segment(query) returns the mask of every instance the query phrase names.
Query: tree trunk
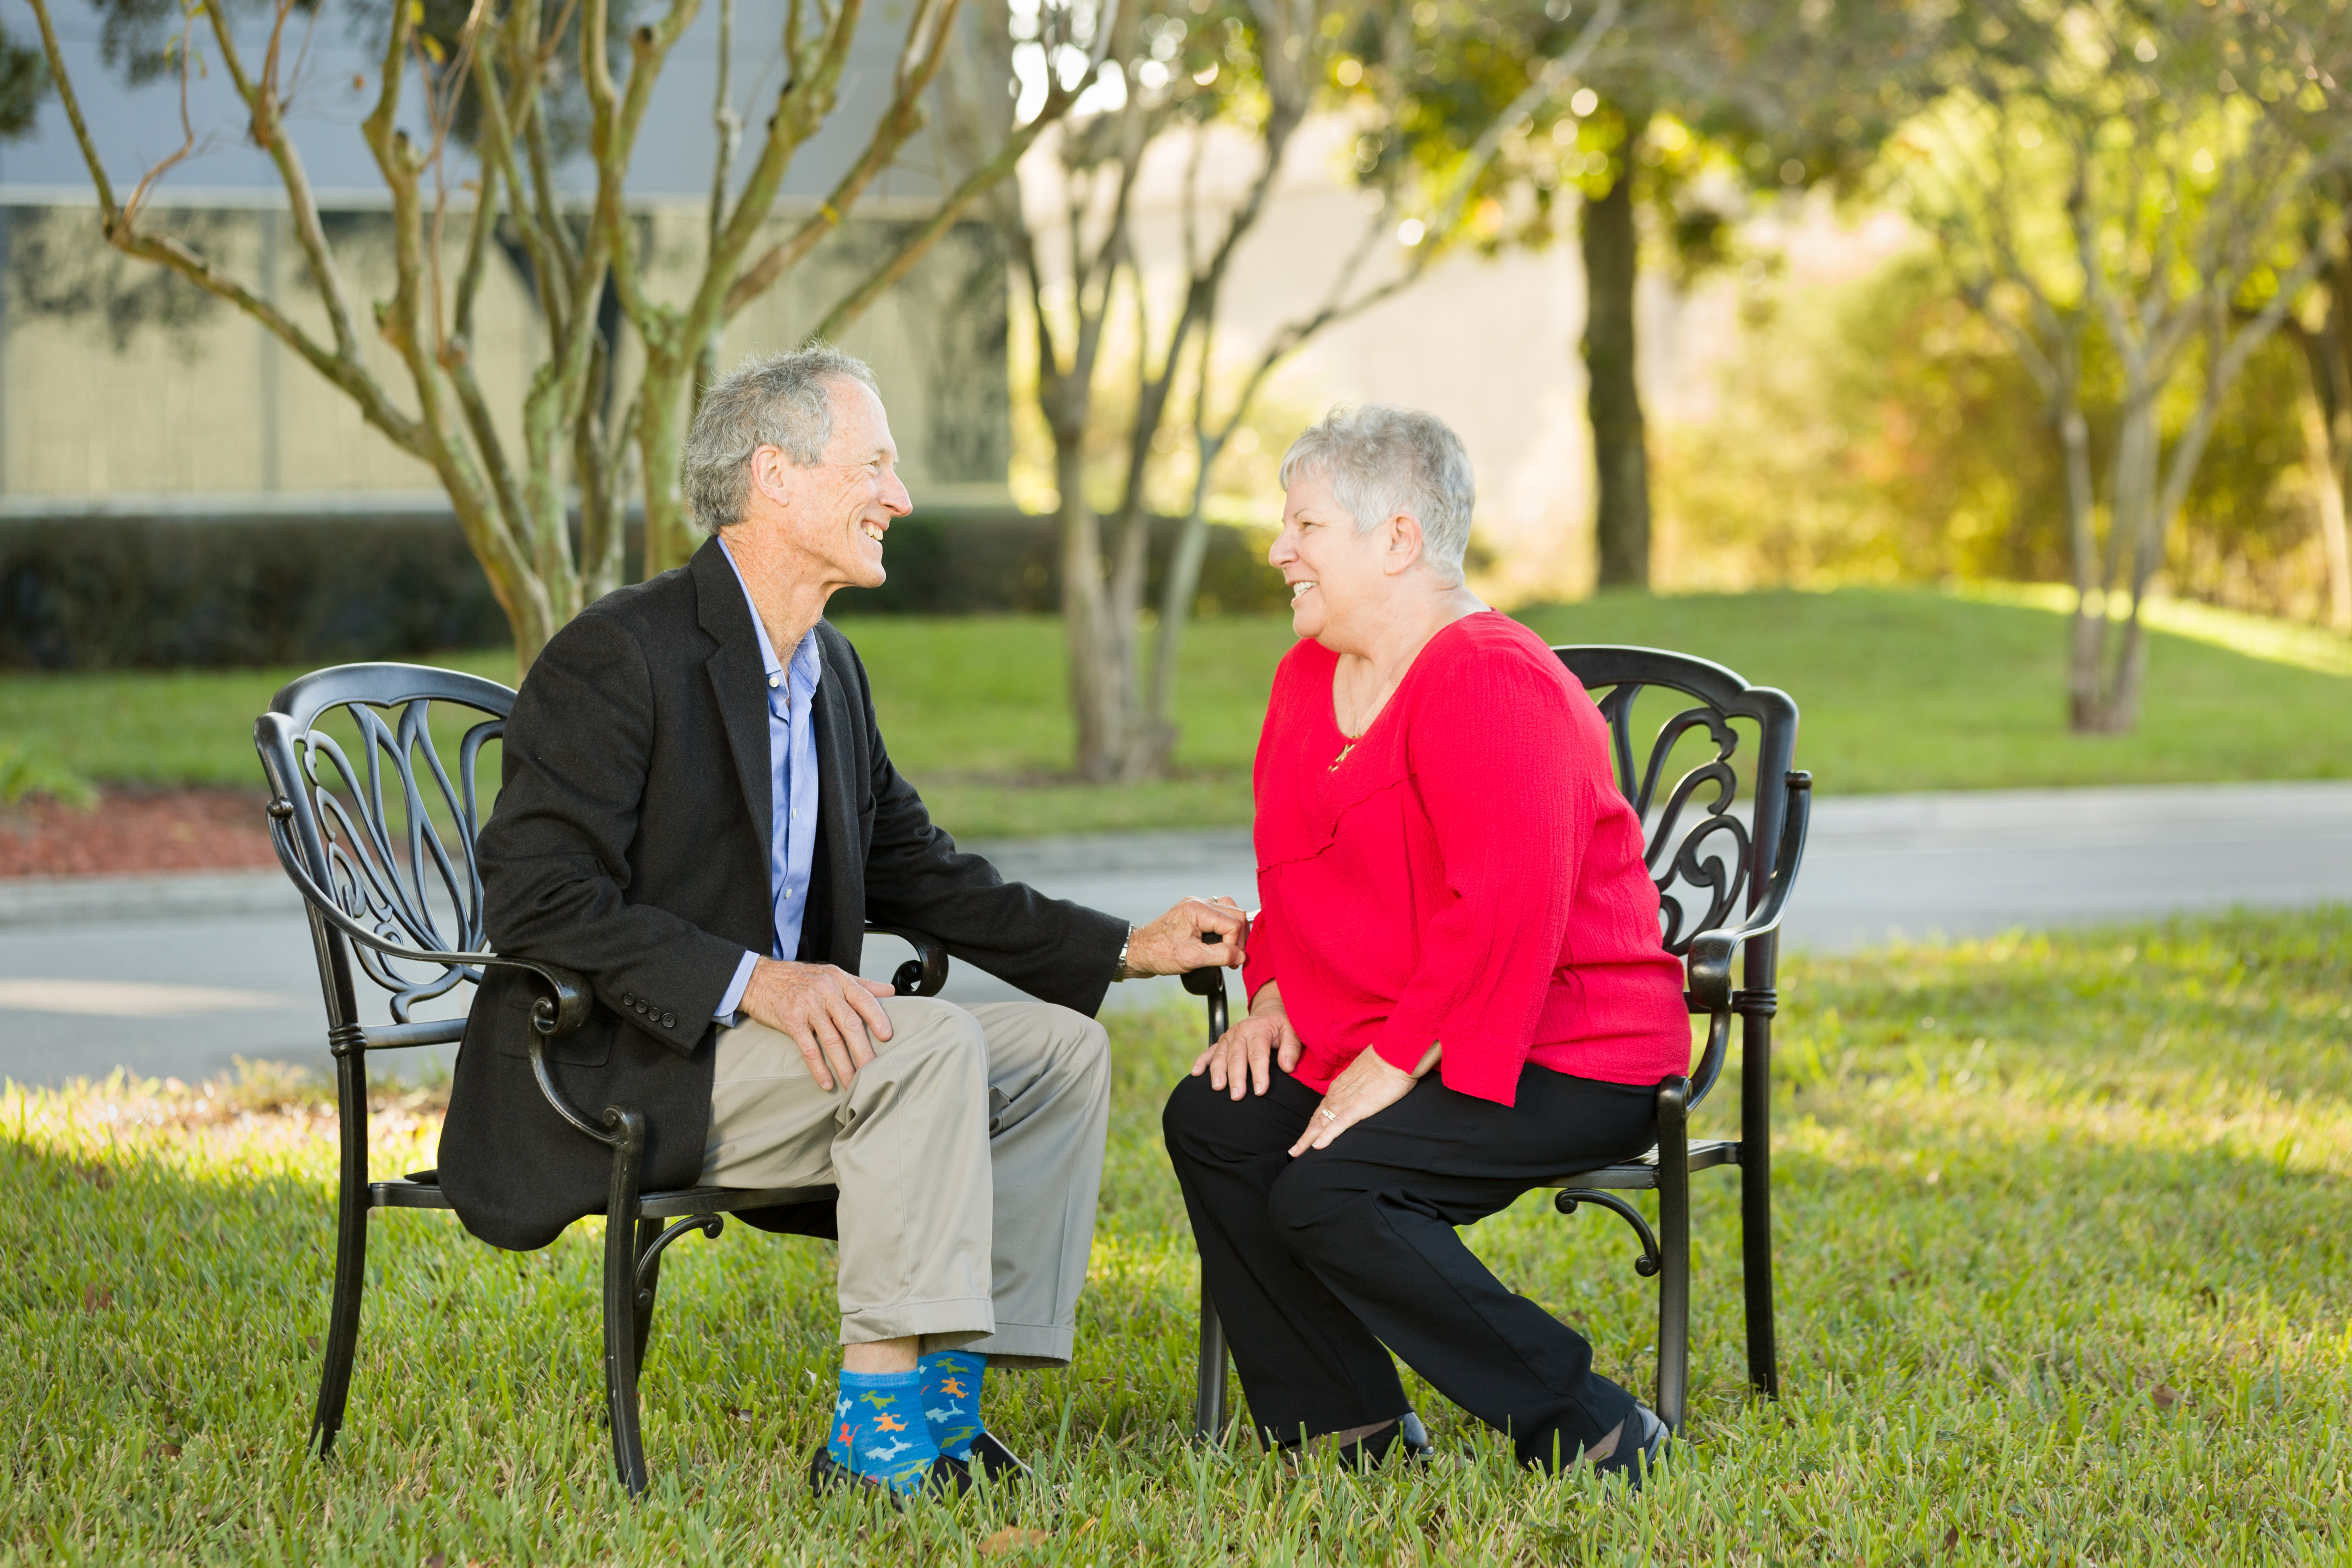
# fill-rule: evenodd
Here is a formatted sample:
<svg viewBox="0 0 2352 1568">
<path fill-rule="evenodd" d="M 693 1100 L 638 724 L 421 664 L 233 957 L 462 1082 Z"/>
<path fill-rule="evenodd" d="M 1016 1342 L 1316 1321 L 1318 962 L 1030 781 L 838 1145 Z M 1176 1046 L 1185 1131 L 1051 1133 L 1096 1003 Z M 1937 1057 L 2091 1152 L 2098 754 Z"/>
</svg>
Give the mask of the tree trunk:
<svg viewBox="0 0 2352 1568">
<path fill-rule="evenodd" d="M 1072 710 L 1076 727 L 1075 769 L 1088 783 L 1109 783 L 1117 774 L 1122 731 L 1122 698 L 1103 570 L 1100 521 L 1084 496 L 1082 429 L 1055 433 L 1057 481 L 1061 489 L 1062 606 L 1067 648 Z"/>
<path fill-rule="evenodd" d="M 2147 650 L 2139 613 L 2147 587 L 2162 560 L 2164 519 L 2158 482 L 2160 446 L 2155 386 L 2134 385 L 2127 368 L 2127 390 L 2122 406 L 2110 500 L 2110 520 L 2099 614 L 2086 616 L 2078 604 L 2070 685 L 2073 694 L 2072 729 L 2082 734 L 2122 734 L 2137 726 Z M 2114 606 L 2127 591 L 2128 598 L 2112 665 L 2108 663 L 2109 633 L 2118 623 Z"/>
<path fill-rule="evenodd" d="M 2345 442 L 2330 424 L 2352 425 L 2352 410 L 2340 409 L 2337 420 L 2330 421 L 2324 410 L 2317 385 L 2318 367 L 2315 363 L 2301 401 L 2302 425 L 2318 505 L 2319 528 L 2327 578 L 2326 624 L 2337 634 L 2352 634 L 2352 552 L 2347 552 L 2346 484 L 2352 475 L 2347 472 Z M 2309 355 L 2316 353 L 2312 334 L 2300 333 Z"/>
<path fill-rule="evenodd" d="M 1155 774 L 1165 774 L 1173 766 L 1173 752 L 1179 733 L 1172 712 L 1178 658 L 1198 587 L 1208 539 L 1204 510 L 1206 479 L 1223 448 L 1203 431 L 1199 437 L 1201 481 L 1194 486 L 1194 502 L 1175 540 L 1164 579 L 1151 673 L 1145 742 L 1150 752 L 1150 768 Z"/>
<path fill-rule="evenodd" d="M 2317 491 L 2320 535 L 2326 574 L 2326 625 L 2339 635 L 2352 635 L 2352 548 L 2347 548 L 2347 495 L 2352 495 L 2352 363 L 2347 363 L 2347 310 L 2352 310 L 2352 268 L 2340 265 L 2329 268 L 2330 308 L 2327 321 L 2316 332 L 2289 320 L 2288 327 L 2304 350 L 2307 374 L 2302 410 L 2307 458 L 2312 466 Z"/>
<path fill-rule="evenodd" d="M 1595 540 L 1601 586 L 1649 587 L 1651 529 L 1644 427 L 1636 377 L 1635 291 L 1640 260 L 1633 188 L 1641 133 L 1648 116 L 1626 111 L 1627 132 L 1613 182 L 1607 195 L 1585 204 L 1580 226 L 1589 307 L 1581 348 L 1588 369 L 1588 413 L 1592 435 L 1597 496 Z"/>
<path fill-rule="evenodd" d="M 2058 396 L 2057 424 L 2064 457 L 2069 555 L 2077 602 L 2070 630 L 2070 722 L 2079 731 L 2095 709 L 2104 618 L 2091 614 L 2092 595 L 2102 586 L 2095 578 L 2097 568 L 2093 487 L 2087 422 L 2079 405 L 2078 362 L 2070 358 L 2059 372 L 2063 379 Z"/>
<path fill-rule="evenodd" d="M 638 439 L 645 510 L 643 577 L 647 578 L 686 563 L 698 542 L 685 510 L 680 485 L 681 425 L 691 361 L 681 358 L 667 344 L 658 348 L 648 341 L 642 384 Z"/>
</svg>

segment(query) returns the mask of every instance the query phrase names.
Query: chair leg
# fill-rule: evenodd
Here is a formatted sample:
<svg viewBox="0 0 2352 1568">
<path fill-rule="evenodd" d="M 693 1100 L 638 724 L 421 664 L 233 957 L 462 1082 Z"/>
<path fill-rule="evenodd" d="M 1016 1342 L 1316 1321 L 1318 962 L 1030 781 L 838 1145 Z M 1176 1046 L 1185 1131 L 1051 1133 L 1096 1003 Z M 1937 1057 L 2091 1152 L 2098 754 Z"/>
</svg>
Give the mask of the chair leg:
<svg viewBox="0 0 2352 1568">
<path fill-rule="evenodd" d="M 1200 1340 L 1193 1436 L 1201 1442 L 1213 1442 L 1223 1435 L 1229 1420 L 1227 1392 L 1227 1343 L 1217 1310 L 1204 1283 L 1202 1289 Z"/>
<path fill-rule="evenodd" d="M 618 1123 L 608 1202 L 604 1277 L 604 1326 L 608 1409 L 614 1463 L 619 1479 L 632 1497 L 642 1493 L 649 1483 L 640 1430 L 637 1373 L 638 1317 L 635 1278 L 638 1221 L 639 1171 L 645 1142 L 644 1118 L 635 1111 L 607 1111 L 606 1125 Z"/>
<path fill-rule="evenodd" d="M 354 1053 L 338 1058 L 338 1085 L 341 1142 L 341 1166 L 338 1206 L 338 1230 L 331 1306 L 324 1343 L 323 1368 L 310 1439 L 321 1460 L 331 1455 L 344 1416 L 359 1335 L 370 1210 L 367 1177 L 366 1092 L 364 1058 Z"/>
<path fill-rule="evenodd" d="M 634 1363 L 640 1374 L 646 1364 L 652 1332 L 661 1263 L 658 1253 L 643 1265 L 644 1283 L 633 1295 Z M 664 1229 L 659 1220 L 640 1219 L 635 1227 L 634 1256 L 643 1260 Z"/>
<path fill-rule="evenodd" d="M 1743 1022 L 1743 1088 L 1742 1129 L 1739 1156 L 1745 1317 L 1749 1383 L 1770 1398 L 1778 1394 L 1771 1218 L 1771 1154 L 1769 1094 L 1770 1015 L 1750 1012 Z"/>
<path fill-rule="evenodd" d="M 1659 1333 L 1656 1413 L 1669 1428 L 1679 1430 L 1684 1416 L 1688 1376 L 1690 1253 L 1686 1081 L 1676 1077 L 1661 1084 L 1658 1090 L 1658 1189 L 1660 1196 Z"/>
</svg>

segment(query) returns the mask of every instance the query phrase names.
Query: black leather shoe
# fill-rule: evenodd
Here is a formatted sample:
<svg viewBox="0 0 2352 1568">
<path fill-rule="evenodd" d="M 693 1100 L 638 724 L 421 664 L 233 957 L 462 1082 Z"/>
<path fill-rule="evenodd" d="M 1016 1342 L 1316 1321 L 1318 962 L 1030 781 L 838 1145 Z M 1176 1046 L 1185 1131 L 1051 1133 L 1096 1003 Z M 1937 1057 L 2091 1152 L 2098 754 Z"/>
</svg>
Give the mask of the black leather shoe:
<svg viewBox="0 0 2352 1568">
<path fill-rule="evenodd" d="M 894 1507 L 904 1507 L 910 1494 L 901 1494 L 878 1479 L 854 1471 L 834 1460 L 822 1444 L 812 1451 L 809 1468 L 809 1482 L 813 1492 L 820 1498 L 847 1489 L 867 1489 L 887 1499 Z M 920 1492 L 912 1495 L 949 1501 L 968 1492 L 974 1483 L 964 1464 L 943 1456 L 934 1461 Z"/>
<path fill-rule="evenodd" d="M 979 1462 L 986 1480 L 992 1485 L 1002 1485 L 1012 1481 L 1034 1479 L 1034 1471 L 992 1433 L 983 1429 L 972 1441 L 970 1451 L 971 1458 Z"/>
<path fill-rule="evenodd" d="M 1671 1445 L 1671 1431 L 1652 1408 L 1637 1404 L 1614 1453 L 1593 1467 L 1601 1475 L 1622 1477 L 1632 1489 L 1638 1490 L 1648 1474 L 1657 1469 L 1666 1458 Z"/>
</svg>

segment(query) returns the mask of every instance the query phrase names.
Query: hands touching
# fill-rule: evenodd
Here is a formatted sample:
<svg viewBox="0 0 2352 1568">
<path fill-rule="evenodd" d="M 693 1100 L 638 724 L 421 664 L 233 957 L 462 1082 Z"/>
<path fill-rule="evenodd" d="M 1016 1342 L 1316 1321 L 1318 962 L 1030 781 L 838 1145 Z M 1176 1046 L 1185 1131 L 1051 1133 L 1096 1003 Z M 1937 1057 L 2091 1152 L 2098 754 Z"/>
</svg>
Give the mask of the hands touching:
<svg viewBox="0 0 2352 1568">
<path fill-rule="evenodd" d="M 866 1033 L 886 1041 L 891 1037 L 891 1026 L 877 998 L 894 994 L 893 985 L 852 975 L 834 965 L 793 963 L 760 958 L 744 993 L 740 1007 L 751 1016 L 795 1040 L 817 1085 L 827 1092 L 853 1079 L 858 1068 L 875 1058 Z"/>
<path fill-rule="evenodd" d="M 1190 1073 L 1195 1078 L 1207 1071 L 1213 1089 L 1228 1091 L 1234 1101 L 1243 1099 L 1246 1089 L 1263 1096 L 1270 1086 L 1269 1060 L 1276 1061 L 1286 1074 L 1295 1069 L 1302 1053 L 1301 1042 L 1290 1026 L 1276 983 L 1269 982 L 1253 999 L 1249 1016 L 1233 1026 L 1195 1060 Z"/>
<path fill-rule="evenodd" d="M 1226 1091 L 1237 1102 L 1248 1092 L 1265 1095 L 1270 1086 L 1270 1060 L 1286 1073 L 1295 1071 L 1304 1047 L 1291 1026 L 1276 982 L 1268 982 L 1252 1000 L 1250 1016 L 1232 1027 L 1192 1063 L 1192 1077 L 1208 1073 L 1213 1089 Z M 1370 1049 L 1365 1049 L 1331 1084 L 1307 1128 L 1288 1152 L 1294 1158 L 1312 1149 L 1328 1148 L 1346 1129 L 1402 1100 L 1440 1061 L 1442 1047 L 1433 1044 L 1412 1073 L 1394 1068 Z"/>
<path fill-rule="evenodd" d="M 1239 967 L 1244 960 L 1249 918 L 1232 899 L 1222 896 L 1212 900 L 1188 897 L 1161 916 L 1134 930 L 1127 946 L 1126 971 L 1128 976 L 1177 974 L 1206 967 Z"/>
</svg>

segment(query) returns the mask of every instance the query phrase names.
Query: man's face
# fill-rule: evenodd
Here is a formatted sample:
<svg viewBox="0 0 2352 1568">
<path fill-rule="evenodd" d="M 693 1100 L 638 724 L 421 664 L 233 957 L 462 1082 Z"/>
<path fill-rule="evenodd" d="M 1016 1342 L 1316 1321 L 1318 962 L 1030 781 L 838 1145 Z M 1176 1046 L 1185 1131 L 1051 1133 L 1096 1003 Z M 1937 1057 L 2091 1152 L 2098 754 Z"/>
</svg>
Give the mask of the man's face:
<svg viewBox="0 0 2352 1568">
<path fill-rule="evenodd" d="M 855 381 L 835 380 L 829 386 L 834 432 L 823 462 L 802 468 L 774 448 L 761 447 L 753 457 L 755 485 L 781 505 L 777 521 L 782 542 L 821 580 L 834 586 L 877 587 L 886 580 L 882 540 L 892 520 L 911 510 L 910 496 L 896 474 L 897 451 L 882 404 L 871 389 Z"/>
</svg>

